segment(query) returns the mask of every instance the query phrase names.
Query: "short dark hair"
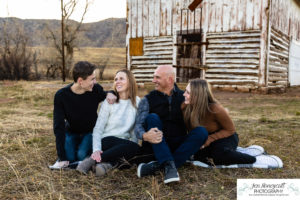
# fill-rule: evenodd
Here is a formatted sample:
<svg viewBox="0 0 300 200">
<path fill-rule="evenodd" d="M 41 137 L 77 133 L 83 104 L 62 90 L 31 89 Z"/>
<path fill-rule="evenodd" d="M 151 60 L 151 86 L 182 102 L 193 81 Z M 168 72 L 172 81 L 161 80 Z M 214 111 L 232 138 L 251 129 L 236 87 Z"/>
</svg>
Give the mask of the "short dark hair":
<svg viewBox="0 0 300 200">
<path fill-rule="evenodd" d="M 78 78 L 80 77 L 84 80 L 93 73 L 96 67 L 96 66 L 86 61 L 81 61 L 77 62 L 74 66 L 73 71 L 73 76 L 74 82 L 77 82 Z"/>
</svg>

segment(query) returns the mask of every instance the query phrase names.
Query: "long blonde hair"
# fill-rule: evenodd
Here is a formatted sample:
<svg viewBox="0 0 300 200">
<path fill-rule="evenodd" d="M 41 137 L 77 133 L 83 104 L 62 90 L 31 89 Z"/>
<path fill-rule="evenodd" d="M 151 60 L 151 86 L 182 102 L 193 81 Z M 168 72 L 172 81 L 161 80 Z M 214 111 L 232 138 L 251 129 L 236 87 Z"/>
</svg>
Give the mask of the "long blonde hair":
<svg viewBox="0 0 300 200">
<path fill-rule="evenodd" d="M 208 113 L 208 112 L 212 112 L 210 108 L 210 104 L 217 103 L 217 101 L 213 96 L 209 83 L 206 80 L 202 79 L 194 79 L 189 82 L 190 86 L 190 104 L 184 106 L 183 110 L 183 114 L 185 123 L 188 130 L 191 130 L 198 126 L 203 125 L 204 120 Z"/>
<path fill-rule="evenodd" d="M 126 69 L 120 69 L 122 70 L 118 70 L 115 75 L 116 75 L 120 72 L 121 72 L 125 73 L 128 79 L 128 90 L 129 98 L 131 101 L 132 105 L 136 108 L 137 108 L 136 101 L 137 90 L 137 86 L 136 81 L 132 72 Z M 117 91 L 116 90 L 116 85 L 114 84 L 113 88 L 117 96 L 117 98 L 116 102 L 119 102 L 119 95 Z"/>
</svg>

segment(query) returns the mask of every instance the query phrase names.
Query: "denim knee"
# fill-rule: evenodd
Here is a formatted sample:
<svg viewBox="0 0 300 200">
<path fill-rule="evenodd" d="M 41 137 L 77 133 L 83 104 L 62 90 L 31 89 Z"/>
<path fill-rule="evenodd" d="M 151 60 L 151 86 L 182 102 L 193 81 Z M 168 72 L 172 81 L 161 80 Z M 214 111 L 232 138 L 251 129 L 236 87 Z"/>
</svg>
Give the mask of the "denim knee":
<svg viewBox="0 0 300 200">
<path fill-rule="evenodd" d="M 147 116 L 145 121 L 148 123 L 148 122 L 157 121 L 161 121 L 160 117 L 156 114 L 154 113 L 149 113 L 151 114 L 147 114 L 149 115 Z"/>
<path fill-rule="evenodd" d="M 77 155 L 77 159 L 80 161 L 84 160 L 88 155 L 90 153 L 85 150 L 87 149 L 78 149 Z"/>
<path fill-rule="evenodd" d="M 201 126 L 199 126 L 195 128 L 189 133 L 192 134 L 193 134 L 194 139 L 198 140 L 202 140 L 206 141 L 208 137 L 208 131 L 206 130 L 207 129 Z"/>
<path fill-rule="evenodd" d="M 150 129 L 156 127 L 160 130 L 162 130 L 162 122 L 160 118 L 157 114 L 153 113 L 150 113 L 146 118 L 145 120 L 146 124 L 146 125 L 145 129 L 149 130 Z"/>
</svg>

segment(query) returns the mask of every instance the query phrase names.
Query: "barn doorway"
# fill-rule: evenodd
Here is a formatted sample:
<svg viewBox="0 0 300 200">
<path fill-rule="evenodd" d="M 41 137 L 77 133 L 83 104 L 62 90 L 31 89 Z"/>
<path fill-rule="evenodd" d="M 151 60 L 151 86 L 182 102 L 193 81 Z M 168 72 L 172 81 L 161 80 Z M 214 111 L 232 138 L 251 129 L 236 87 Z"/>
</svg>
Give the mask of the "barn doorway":
<svg viewBox="0 0 300 200">
<path fill-rule="evenodd" d="M 195 20 L 196 18 L 195 12 L 192 12 L 188 9 L 181 9 L 181 17 L 180 29 L 177 33 L 176 42 L 177 49 L 176 66 L 176 70 L 177 82 L 188 82 L 190 79 L 199 78 L 199 77 L 204 78 L 203 55 L 201 51 L 203 43 L 202 42 L 202 36 L 203 36 L 201 28 L 202 26 L 201 22 L 202 20 L 202 7 L 200 10 L 200 20 Z M 189 18 L 193 18 L 193 23 L 189 25 Z M 195 22 L 196 23 L 201 23 L 196 26 Z M 197 29 L 194 27 L 201 27 Z"/>
<path fill-rule="evenodd" d="M 201 68 L 202 64 L 201 43 L 201 33 L 193 33 L 191 34 L 185 34 L 177 35 L 177 52 L 176 69 L 177 81 L 180 82 L 187 82 L 191 79 L 197 78 L 201 77 L 201 73 L 202 69 Z"/>
</svg>

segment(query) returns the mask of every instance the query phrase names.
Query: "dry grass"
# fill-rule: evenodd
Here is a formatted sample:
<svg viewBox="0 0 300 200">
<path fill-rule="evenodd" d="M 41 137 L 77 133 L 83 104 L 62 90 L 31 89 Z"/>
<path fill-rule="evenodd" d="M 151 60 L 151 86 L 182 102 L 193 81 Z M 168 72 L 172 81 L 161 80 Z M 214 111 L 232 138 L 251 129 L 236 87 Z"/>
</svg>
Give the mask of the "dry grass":
<svg viewBox="0 0 300 200">
<path fill-rule="evenodd" d="M 236 178 L 300 178 L 299 156 L 300 130 L 300 89 L 294 89 L 285 95 L 268 95 L 215 92 L 216 96 L 230 111 L 240 136 L 240 146 L 255 144 L 262 145 L 268 153 L 278 155 L 284 161 L 284 168 L 275 170 L 257 169 L 204 169 L 188 165 L 178 170 L 182 179 L 179 184 L 171 185 L 164 185 L 162 174 L 155 177 L 137 178 L 135 167 L 125 170 L 114 170 L 102 178 L 97 178 L 90 174 L 84 177 L 72 170 L 56 171 L 49 170 L 47 166 L 56 160 L 55 141 L 52 129 L 53 94 L 65 84 L 58 81 L 46 82 L 6 82 L 0 82 L 0 172 L 1 176 L 0 183 L 0 199 L 236 199 Z M 140 91 L 142 95 L 146 93 L 150 86 Z M 110 84 L 104 83 L 106 89 L 110 89 Z"/>
<path fill-rule="evenodd" d="M 74 63 L 84 60 L 84 61 L 88 61 L 98 66 L 100 66 L 107 62 L 107 66 L 104 71 L 103 76 L 104 79 L 112 79 L 116 71 L 122 68 L 126 67 L 126 48 L 99 48 L 87 47 L 83 47 L 79 49 L 75 49 L 74 54 Z M 31 47 L 37 53 L 38 57 L 38 71 L 45 77 L 47 66 L 54 63 L 56 51 L 53 47 Z"/>
</svg>

